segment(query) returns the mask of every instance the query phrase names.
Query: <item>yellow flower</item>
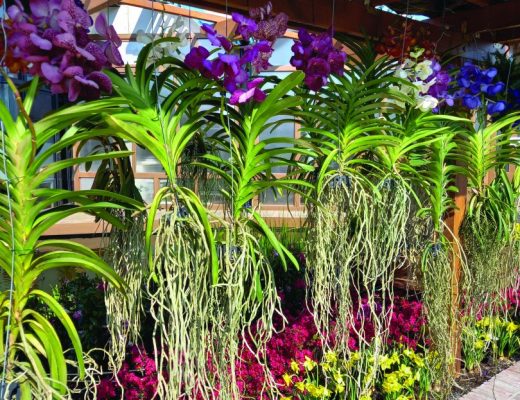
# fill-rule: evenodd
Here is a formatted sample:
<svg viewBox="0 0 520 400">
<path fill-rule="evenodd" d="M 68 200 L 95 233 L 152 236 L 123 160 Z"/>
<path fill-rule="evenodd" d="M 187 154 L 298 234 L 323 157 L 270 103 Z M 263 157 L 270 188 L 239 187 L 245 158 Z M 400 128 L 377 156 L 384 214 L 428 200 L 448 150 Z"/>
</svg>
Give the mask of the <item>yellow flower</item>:
<svg viewBox="0 0 520 400">
<path fill-rule="evenodd" d="M 293 372 L 298 373 L 299 373 L 300 370 L 299 367 L 298 363 L 296 361 L 292 360 L 290 364 L 290 367 Z"/>
<path fill-rule="evenodd" d="M 484 348 L 485 344 L 484 341 L 480 340 L 477 340 L 474 345 L 475 349 L 479 350 Z"/>
<path fill-rule="evenodd" d="M 352 352 L 351 359 L 355 361 L 359 361 L 361 358 L 361 356 L 359 352 L 354 352 L 353 354 Z"/>
<path fill-rule="evenodd" d="M 323 371 L 327 372 L 331 370 L 331 366 L 328 362 L 324 362 L 320 364 L 323 370 Z"/>
<path fill-rule="evenodd" d="M 301 381 L 296 383 L 295 382 L 295 386 L 300 392 L 304 392 L 305 390 L 305 383 Z"/>
<path fill-rule="evenodd" d="M 315 397 L 319 397 L 321 396 L 321 392 L 319 388 L 315 384 L 311 383 L 307 383 L 305 384 L 305 388 L 309 393 L 309 394 Z"/>
<path fill-rule="evenodd" d="M 399 354 L 395 351 L 394 351 L 391 356 L 390 358 L 392 362 L 392 363 L 397 364 L 395 363 L 399 364 L 400 360 Z"/>
<path fill-rule="evenodd" d="M 414 353 L 413 359 L 414 363 L 420 368 L 424 367 L 425 365 L 424 359 L 419 355 L 415 354 Z"/>
<path fill-rule="evenodd" d="M 488 327 L 490 324 L 490 318 L 488 317 L 484 317 L 479 321 L 475 324 L 479 327 Z"/>
<path fill-rule="evenodd" d="M 339 371 L 337 370 L 335 370 L 333 374 L 333 377 L 336 383 L 337 384 L 341 385 L 345 383 L 343 377 Z"/>
<path fill-rule="evenodd" d="M 390 369 L 394 363 L 395 364 L 398 360 L 398 357 L 396 361 L 396 359 L 392 354 L 391 358 L 386 355 L 382 355 L 380 358 L 380 369 L 384 371 Z"/>
<path fill-rule="evenodd" d="M 304 368 L 308 371 L 312 371 L 317 365 L 317 363 L 313 360 L 307 356 L 305 356 L 305 360 L 303 364 Z"/>
<path fill-rule="evenodd" d="M 345 385 L 341 384 L 339 384 L 337 383 L 335 388 L 335 392 L 339 394 L 343 393 L 345 390 Z"/>
<path fill-rule="evenodd" d="M 335 363 L 337 360 L 337 354 L 333 351 L 329 351 L 325 353 L 325 360 L 329 363 Z"/>
<path fill-rule="evenodd" d="M 292 376 L 287 373 L 285 373 L 282 377 L 284 381 L 286 386 L 290 386 L 293 382 L 292 381 Z"/>
<path fill-rule="evenodd" d="M 367 394 L 362 394 L 364 395 L 361 395 L 359 400 L 372 400 L 372 396 Z"/>
<path fill-rule="evenodd" d="M 280 400 L 292 400 L 292 396 L 288 396 L 290 397 L 281 397 Z"/>
<path fill-rule="evenodd" d="M 507 325 L 507 332 L 511 334 L 515 332 L 519 327 L 519 325 L 518 325 L 513 322 L 509 322 Z"/>
<path fill-rule="evenodd" d="M 385 393 L 398 393 L 402 390 L 403 386 L 400 383 L 397 375 L 395 372 L 390 374 L 386 375 L 382 386 Z"/>
<path fill-rule="evenodd" d="M 411 359 L 413 359 L 415 355 L 414 351 L 410 349 L 406 348 L 408 349 L 403 350 L 403 354 L 407 357 Z"/>
<path fill-rule="evenodd" d="M 410 367 L 404 364 L 401 364 L 399 371 L 400 375 L 404 377 L 405 376 L 407 377 L 412 375 L 412 371 Z"/>
</svg>

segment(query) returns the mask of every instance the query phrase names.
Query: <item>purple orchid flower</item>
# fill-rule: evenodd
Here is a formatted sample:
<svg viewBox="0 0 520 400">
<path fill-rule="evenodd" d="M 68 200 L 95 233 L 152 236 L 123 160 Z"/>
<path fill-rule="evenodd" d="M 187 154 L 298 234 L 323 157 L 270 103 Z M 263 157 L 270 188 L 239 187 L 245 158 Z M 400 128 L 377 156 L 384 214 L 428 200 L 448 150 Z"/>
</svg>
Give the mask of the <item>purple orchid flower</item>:
<svg viewBox="0 0 520 400">
<path fill-rule="evenodd" d="M 464 95 L 462 99 L 464 106 L 471 110 L 480 107 L 481 103 L 480 97 L 476 96 L 468 95 Z"/>
<path fill-rule="evenodd" d="M 72 318 L 76 321 L 78 321 L 82 319 L 83 315 L 81 310 L 78 310 L 73 313 Z"/>
<path fill-rule="evenodd" d="M 304 29 L 300 29 L 298 36 L 299 40 L 295 41 L 292 47 L 293 55 L 290 62 L 297 70 L 301 70 L 305 72 L 305 84 L 312 90 L 317 91 L 327 84 L 328 78 L 331 73 L 342 75 L 344 72 L 344 66 L 347 56 L 344 52 L 334 48 L 331 31 L 318 34 L 310 34 Z"/>
<path fill-rule="evenodd" d="M 104 13 L 100 13 L 97 17 L 95 22 L 95 26 L 96 30 L 106 41 L 103 46 L 106 57 L 109 62 L 114 65 L 123 65 L 123 61 L 120 53 L 118 49 L 122 43 L 113 26 L 109 25 Z"/>
<path fill-rule="evenodd" d="M 213 46 L 219 47 L 223 47 L 226 51 L 230 51 L 232 47 L 231 43 L 227 38 L 222 35 L 218 34 L 214 28 L 209 25 L 205 24 L 204 23 L 201 27 L 206 33 L 208 39 Z"/>
<path fill-rule="evenodd" d="M 89 100 L 99 98 L 101 91 L 108 93 L 111 93 L 112 89 L 112 84 L 110 78 L 106 75 L 98 71 L 93 71 L 85 77 L 79 75 L 75 75 L 70 84 L 68 97 L 70 101 L 76 101 L 81 95 L 81 97 Z"/>
<path fill-rule="evenodd" d="M 490 102 L 487 107 L 487 113 L 491 115 L 496 114 L 503 113 L 506 109 L 507 105 L 505 101 L 498 101 L 494 103 Z"/>
<path fill-rule="evenodd" d="M 232 95 L 230 99 L 230 104 L 235 105 L 240 104 L 244 104 L 252 100 L 257 102 L 261 102 L 266 99 L 266 94 L 258 87 L 263 83 L 264 79 L 260 78 L 257 78 L 247 83 L 247 90 L 239 89 L 235 90 Z"/>
<path fill-rule="evenodd" d="M 88 34 L 93 22 L 80 0 L 29 0 L 30 13 L 25 12 L 19 0 L 15 0 L 15 5 L 11 6 L 8 12 L 10 22 L 6 27 L 11 64 L 7 66 L 14 72 L 21 70 L 41 77 L 44 82 L 50 86 L 52 93 L 68 93 L 69 100 L 74 101 L 80 98 L 98 98 L 101 91 L 110 92 L 112 88 L 108 77 L 99 71 L 103 68 L 123 64 L 117 47 L 122 44 L 113 27 L 109 27 L 104 16 L 100 16 L 96 22 L 97 31 L 108 41 L 100 45 L 92 41 Z"/>
<path fill-rule="evenodd" d="M 479 108 L 482 104 L 484 100 L 489 100 L 505 90 L 505 84 L 502 82 L 493 82 L 498 75 L 497 69 L 492 67 L 484 70 L 467 60 L 460 70 L 457 76 L 457 82 L 460 88 L 454 96 L 462 99 L 462 104 L 467 108 L 471 110 Z M 502 112 L 506 109 L 506 103 L 501 101 L 488 102 L 486 109 L 489 114 L 496 114 Z"/>
<path fill-rule="evenodd" d="M 254 34 L 258 27 L 256 22 L 252 19 L 246 17 L 241 14 L 234 12 L 232 14 L 232 18 L 238 25 L 236 32 L 241 35 L 244 40 L 249 41 Z"/>
</svg>

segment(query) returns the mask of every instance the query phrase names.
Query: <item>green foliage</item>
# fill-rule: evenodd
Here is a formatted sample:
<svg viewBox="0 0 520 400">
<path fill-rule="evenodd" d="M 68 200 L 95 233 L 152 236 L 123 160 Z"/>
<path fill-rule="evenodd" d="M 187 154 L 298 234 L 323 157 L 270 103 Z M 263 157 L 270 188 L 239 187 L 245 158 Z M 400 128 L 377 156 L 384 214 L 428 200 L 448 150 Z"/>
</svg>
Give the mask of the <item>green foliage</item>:
<svg viewBox="0 0 520 400">
<path fill-rule="evenodd" d="M 14 289 L 1 294 L 0 353 L 4 354 L 6 335 L 8 344 L 6 365 L 7 381 L 20 380 L 24 394 L 31 390 L 47 397 L 61 398 L 67 394 L 67 366 L 71 361 L 65 357 L 63 345 L 53 324 L 39 312 L 27 306 L 29 300 L 37 299 L 45 304 L 67 333 L 74 350 L 80 380 L 85 376 L 81 340 L 73 323 L 64 307 L 53 297 L 37 288 L 38 280 L 44 272 L 52 269 L 81 268 L 95 273 L 120 290 L 124 290 L 124 284 L 116 273 L 94 252 L 85 246 L 71 241 L 56 239 L 43 239 L 42 235 L 63 219 L 78 213 L 89 213 L 116 226 L 124 227 L 108 210 L 129 207 L 138 207 L 139 203 L 120 195 L 101 190 L 71 191 L 40 187 L 45 180 L 63 169 L 98 160 L 127 156 L 128 153 L 117 151 L 52 162 L 47 162 L 50 156 L 88 137 L 91 133 L 77 130 L 71 123 L 92 116 L 96 111 L 91 107 L 85 107 L 78 112 L 78 107 L 71 107 L 70 114 L 63 110 L 49 115 L 34 124 L 28 117 L 39 81 L 34 78 L 27 92 L 23 104 L 14 85 L 10 84 L 18 100 L 20 115 L 13 120 L 4 104 L 0 102 L 0 114 L 5 130 L 5 140 L 2 146 L 5 163 L 0 167 L 4 177 L 0 199 L 0 212 L 2 219 L 0 226 L 0 265 L 12 280 Z M 43 145 L 65 127 L 69 128 L 53 144 L 44 149 Z M 96 202 L 92 198 L 100 196 L 113 200 Z"/>
<path fill-rule="evenodd" d="M 74 276 L 70 279 L 62 278 L 52 289 L 52 297 L 61 305 L 73 322 L 79 335 L 83 347 L 83 351 L 87 352 L 96 348 L 104 348 L 109 338 L 108 331 L 106 327 L 106 309 L 104 303 L 104 284 L 102 280 L 88 275 L 82 272 L 77 274 L 73 271 Z M 51 309 L 41 300 L 34 306 L 40 313 L 50 320 L 53 324 L 57 321 Z M 64 344 L 70 344 L 67 333 L 59 323 L 55 325 L 58 335 Z"/>
</svg>

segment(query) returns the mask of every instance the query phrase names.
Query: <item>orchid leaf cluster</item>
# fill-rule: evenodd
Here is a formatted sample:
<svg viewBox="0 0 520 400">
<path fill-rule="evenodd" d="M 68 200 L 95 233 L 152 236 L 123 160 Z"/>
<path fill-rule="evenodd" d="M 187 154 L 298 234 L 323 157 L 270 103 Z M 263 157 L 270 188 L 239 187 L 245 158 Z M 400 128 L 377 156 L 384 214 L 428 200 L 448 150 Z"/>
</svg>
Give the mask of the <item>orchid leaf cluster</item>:
<svg viewBox="0 0 520 400">
<path fill-rule="evenodd" d="M 344 66 L 347 57 L 346 53 L 341 50 L 334 47 L 332 30 L 318 34 L 309 33 L 307 30 L 302 28 L 298 33 L 298 38 L 292 47 L 293 55 L 290 62 L 297 70 L 301 70 L 305 72 L 305 83 L 308 88 L 314 91 L 319 91 L 322 87 L 326 85 L 331 74 L 342 76 L 344 72 Z"/>
<path fill-rule="evenodd" d="M 247 103 L 251 101 L 262 102 L 266 96 L 260 88 L 260 84 L 264 81 L 259 78 L 251 78 L 251 72 L 258 73 L 270 67 L 269 60 L 273 52 L 273 47 L 275 40 L 284 34 L 287 29 L 287 16 L 282 13 L 273 16 L 271 2 L 265 6 L 251 10 L 249 18 L 237 13 L 233 13 L 233 20 L 238 24 L 237 33 L 243 39 L 236 45 L 209 25 L 203 23 L 202 28 L 211 44 L 220 50 L 215 58 L 210 59 L 211 54 L 209 50 L 202 46 L 193 47 L 185 59 L 185 64 L 190 68 L 198 71 L 205 77 L 219 82 L 231 96 L 230 103 L 234 105 Z"/>
<path fill-rule="evenodd" d="M 25 10 L 21 2 L 17 0 L 14 5 L 9 7 L 7 13 L 9 18 L 6 23 L 7 41 L 7 50 L 6 65 L 13 72 L 27 72 L 34 76 L 39 76 L 51 89 L 54 94 L 68 94 L 69 101 L 75 101 L 80 98 L 89 99 L 98 98 L 102 92 L 110 93 L 112 88 L 111 80 L 101 70 L 116 65 L 124 64 L 118 49 L 121 42 L 113 27 L 109 26 L 104 14 L 99 14 L 95 22 L 96 31 L 103 37 L 104 41 L 100 43 L 95 42 L 88 36 L 93 22 L 80 1 L 68 0 L 30 0 L 29 11 Z"/>
</svg>

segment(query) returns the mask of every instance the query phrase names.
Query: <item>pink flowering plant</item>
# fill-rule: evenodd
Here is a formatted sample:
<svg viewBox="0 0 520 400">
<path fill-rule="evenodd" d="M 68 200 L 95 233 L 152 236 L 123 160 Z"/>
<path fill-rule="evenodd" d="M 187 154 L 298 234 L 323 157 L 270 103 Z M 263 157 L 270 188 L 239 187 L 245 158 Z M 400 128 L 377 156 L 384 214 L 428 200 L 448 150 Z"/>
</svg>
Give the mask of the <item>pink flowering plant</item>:
<svg viewBox="0 0 520 400">
<path fill-rule="evenodd" d="M 123 399 L 132 400 L 139 400 L 152 399 L 156 394 L 158 379 L 158 372 L 154 358 L 150 356 L 142 346 L 133 345 L 130 348 L 128 356 L 117 373 L 117 378 L 113 377 L 103 377 L 97 387 L 97 399 L 102 400 Z"/>
<path fill-rule="evenodd" d="M 96 31 L 105 39 L 101 42 L 93 41 L 89 35 L 93 22 L 80 0 L 30 0 L 29 10 L 25 10 L 21 2 L 16 0 L 14 4 L 7 9 L 8 18 L 6 25 L 7 52 L 6 65 L 13 72 L 26 72 L 41 78 L 44 83 L 50 86 L 51 92 L 55 94 L 67 94 L 69 101 L 98 98 L 102 92 L 111 94 L 112 84 L 108 76 L 102 72 L 103 69 L 122 65 L 123 61 L 118 49 L 122 42 L 113 27 L 109 25 L 104 14 L 99 14 L 95 22 Z"/>
</svg>

